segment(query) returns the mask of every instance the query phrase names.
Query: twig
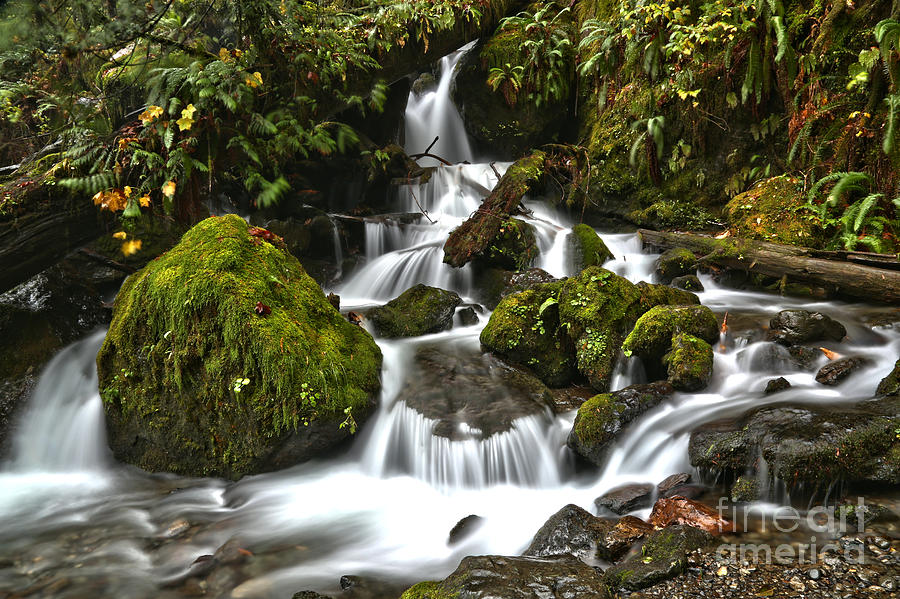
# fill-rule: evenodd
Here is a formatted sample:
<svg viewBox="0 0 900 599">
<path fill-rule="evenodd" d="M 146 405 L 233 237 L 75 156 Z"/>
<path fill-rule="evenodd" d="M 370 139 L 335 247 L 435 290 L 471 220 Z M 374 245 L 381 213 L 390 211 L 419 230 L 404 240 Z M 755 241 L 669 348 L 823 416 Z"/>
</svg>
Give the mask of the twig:
<svg viewBox="0 0 900 599">
<path fill-rule="evenodd" d="M 407 174 L 407 186 L 409 187 L 409 191 L 413 198 L 416 204 L 420 211 L 431 224 L 436 224 L 436 220 L 431 219 L 427 212 L 422 206 L 419 201 L 415 193 L 412 189 L 411 182 L 411 174 L 409 171 Z"/>
<path fill-rule="evenodd" d="M 118 262 L 87 248 L 81 248 L 79 252 L 91 259 L 111 268 L 130 274 L 134 273 L 137 269 L 131 266 Z"/>
</svg>

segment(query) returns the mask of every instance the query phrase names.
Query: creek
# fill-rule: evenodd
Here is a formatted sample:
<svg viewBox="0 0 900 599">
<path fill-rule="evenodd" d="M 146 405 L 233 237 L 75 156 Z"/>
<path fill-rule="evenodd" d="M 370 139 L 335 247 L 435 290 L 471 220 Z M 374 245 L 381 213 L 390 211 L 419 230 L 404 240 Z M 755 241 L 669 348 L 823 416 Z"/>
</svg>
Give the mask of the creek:
<svg viewBox="0 0 900 599">
<path fill-rule="evenodd" d="M 435 422 L 412 408 L 403 400 L 421 384 L 411 365 L 421 348 L 435 348 L 448 359 L 467 360 L 480 355 L 479 334 L 490 314 L 479 314 L 478 323 L 423 337 L 378 341 L 384 355 L 383 389 L 377 414 L 360 429 L 348 451 L 274 473 L 247 477 L 237 482 L 149 474 L 113 461 L 107 446 L 94 360 L 105 333 L 101 330 L 63 350 L 47 365 L 17 430 L 11 458 L 0 466 L 0 594 L 31 588 L 50 596 L 182 597 L 186 591 L 180 583 L 200 559 L 232 540 L 254 556 L 246 565 L 211 581 L 213 595 L 239 597 L 287 597 L 305 588 L 333 594 L 342 575 L 370 576 L 401 588 L 421 580 L 444 578 L 467 555 L 520 553 L 547 518 L 568 502 L 592 510 L 594 497 L 624 482 L 657 482 L 676 472 L 693 472 L 686 453 L 690 432 L 702 423 L 739 416 L 752 407 L 781 404 L 843 405 L 869 399 L 900 353 L 900 331 L 869 324 L 884 308 L 829 301 L 818 302 L 722 288 L 709 276 L 701 276 L 705 289 L 698 297 L 720 317 L 727 311 L 731 330 L 716 350 L 712 383 L 701 393 L 679 393 L 632 424 L 617 441 L 604 469 L 580 469 L 565 443 L 575 412 L 555 415 L 548 409 L 516 419 L 509 430 L 487 436 L 461 420 L 452 436 L 434 436 Z M 406 185 L 396 199 L 395 213 L 427 212 L 412 225 L 386 214 L 366 221 L 366 263 L 336 286 L 344 309 L 356 310 L 388 301 L 418 282 L 452 290 L 471 303 L 478 285 L 469 266 L 456 270 L 442 263 L 442 246 L 450 231 L 476 210 L 507 164 L 472 163 L 437 167 L 428 182 Z M 767 343 L 754 334 L 780 309 L 801 308 L 829 313 L 848 328 L 844 351 L 872 360 L 849 384 L 834 388 L 816 384 L 813 374 L 765 357 Z M 409 152 L 422 151 L 436 134 L 442 141 L 432 152 L 456 161 L 475 161 L 448 93 L 458 53 L 445 58 L 437 89 L 409 99 L 406 138 Z M 574 274 L 567 237 L 575 220 L 537 198 L 526 201 L 541 253 L 536 264 L 558 278 Z M 605 267 L 633 281 L 653 281 L 655 255 L 644 253 L 637 235 L 599 232 L 615 256 Z M 480 527 L 458 544 L 448 546 L 448 533 L 460 519 L 474 513 L 484 518 Z M 643 380 L 639 368 L 624 366 L 613 379 L 617 389 Z M 791 390 L 770 397 L 762 393 L 768 379 L 780 376 L 792 382 Z M 766 507 L 790 501 L 785 489 L 775 486 L 760 505 Z"/>
</svg>

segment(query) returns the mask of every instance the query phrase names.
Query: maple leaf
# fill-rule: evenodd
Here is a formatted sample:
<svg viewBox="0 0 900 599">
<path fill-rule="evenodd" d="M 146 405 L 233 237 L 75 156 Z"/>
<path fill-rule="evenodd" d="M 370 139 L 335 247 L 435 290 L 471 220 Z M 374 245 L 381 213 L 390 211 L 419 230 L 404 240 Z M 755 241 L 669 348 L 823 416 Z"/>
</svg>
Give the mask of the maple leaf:
<svg viewBox="0 0 900 599">
<path fill-rule="evenodd" d="M 141 207 L 149 207 L 151 201 L 149 195 L 146 194 L 141 197 L 140 197 L 138 201 Z"/>
<path fill-rule="evenodd" d="M 176 186 L 175 182 L 170 180 L 166 183 L 161 188 L 163 195 L 171 199 L 175 194 Z"/>
<path fill-rule="evenodd" d="M 181 131 L 189 130 L 195 121 L 193 118 L 196 108 L 190 103 L 186 108 L 181 111 L 181 118 L 176 121 Z"/>
<path fill-rule="evenodd" d="M 255 88 L 263 84 L 263 80 L 261 75 L 258 71 L 251 74 L 253 75 L 247 77 L 245 81 L 251 88 Z"/>
<path fill-rule="evenodd" d="M 146 126 L 150 124 L 157 118 L 162 115 L 163 111 L 162 107 L 153 105 L 147 107 L 147 109 L 138 116 L 139 120 Z"/>
<path fill-rule="evenodd" d="M 142 242 L 141 240 L 129 240 L 131 241 L 126 241 L 122 244 L 121 249 L 122 253 L 126 256 L 130 256 L 141 250 Z"/>
<path fill-rule="evenodd" d="M 122 240 L 126 239 L 127 235 L 128 234 L 124 231 L 120 231 L 120 232 L 115 233 L 111 236 L 116 239 Z"/>
</svg>

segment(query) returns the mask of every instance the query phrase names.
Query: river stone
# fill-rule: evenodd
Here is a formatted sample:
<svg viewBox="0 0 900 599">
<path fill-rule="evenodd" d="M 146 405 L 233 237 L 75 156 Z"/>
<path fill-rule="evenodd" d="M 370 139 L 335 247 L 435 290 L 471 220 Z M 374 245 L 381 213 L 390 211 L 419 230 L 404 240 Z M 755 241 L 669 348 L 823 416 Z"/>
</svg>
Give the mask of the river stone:
<svg viewBox="0 0 900 599">
<path fill-rule="evenodd" d="M 780 392 L 791 388 L 791 384 L 786 378 L 782 377 L 777 377 L 779 378 L 772 379 L 767 382 L 764 393 L 768 395 Z"/>
<path fill-rule="evenodd" d="M 456 315 L 458 317 L 459 321 L 462 326 L 471 326 L 478 323 L 479 319 L 474 307 L 470 306 L 466 306 L 457 310 Z"/>
<path fill-rule="evenodd" d="M 657 493 L 661 496 L 663 496 L 672 489 L 690 482 L 692 475 L 688 473 L 676 473 L 667 477 L 657 484 Z"/>
<path fill-rule="evenodd" d="M 572 251 L 576 273 L 590 266 L 602 266 L 605 262 L 614 258 L 612 253 L 594 229 L 584 224 L 577 224 L 573 228 L 569 238 L 569 243 Z"/>
<path fill-rule="evenodd" d="M 880 395 L 900 395 L 900 359 L 895 364 L 892 370 L 879 384 L 876 391 Z"/>
<path fill-rule="evenodd" d="M 660 305 L 649 310 L 638 319 L 633 329 L 625 339 L 622 348 L 626 355 L 634 354 L 641 358 L 649 376 L 663 379 L 663 356 L 671 349 L 673 339 L 676 335 L 684 333 L 701 340 L 710 345 L 719 340 L 719 328 L 715 315 L 707 306 L 678 306 Z M 695 381 L 701 382 L 702 376 Z"/>
<path fill-rule="evenodd" d="M 713 372 L 713 349 L 706 341 L 685 333 L 680 333 L 672 336 L 671 349 L 662 359 L 667 369 L 667 379 L 677 391 L 695 392 L 704 389 L 710 382 Z"/>
<path fill-rule="evenodd" d="M 417 351 L 403 388 L 398 395 L 398 399 L 426 417 L 436 421 L 432 434 L 453 439 L 469 438 L 472 434 L 484 439 L 510 429 L 515 420 L 527 416 L 549 414 L 552 398 L 550 392 L 536 377 L 489 354 L 483 354 L 460 344 L 422 347 Z M 461 424 L 476 431 L 460 432 Z"/>
<path fill-rule="evenodd" d="M 793 346 L 787 347 L 773 342 L 761 342 L 739 351 L 737 355 L 737 362 L 742 369 L 752 372 L 767 374 L 775 372 L 800 371 L 812 371 L 818 369 L 818 363 L 824 359 L 824 355 L 818 349 L 802 346 Z"/>
<path fill-rule="evenodd" d="M 616 514 L 621 515 L 650 506 L 653 501 L 653 496 L 654 486 L 650 484 L 632 483 L 617 487 L 605 493 L 593 501 L 598 508 L 604 508 Z"/>
<path fill-rule="evenodd" d="M 379 336 L 386 337 L 410 337 L 439 332 L 450 328 L 456 308 L 463 300 L 454 292 L 418 284 L 383 306 L 372 308 L 365 312 L 365 316 Z"/>
<path fill-rule="evenodd" d="M 663 252 L 657 260 L 656 273 L 661 281 L 664 283 L 672 282 L 676 277 L 680 277 L 691 274 L 695 271 L 696 258 L 692 252 L 684 248 L 673 248 Z"/>
<path fill-rule="evenodd" d="M 461 519 L 449 532 L 447 544 L 451 546 L 455 545 L 464 540 L 476 532 L 484 524 L 484 518 L 480 516 L 472 514 Z"/>
<path fill-rule="evenodd" d="M 608 448 L 627 425 L 639 416 L 671 396 L 674 392 L 673 388 L 666 380 L 646 385 L 632 385 L 616 392 L 597 395 L 586 402 L 579 408 L 568 441 L 569 448 L 597 466 L 602 466 L 605 462 L 605 455 Z"/>
<path fill-rule="evenodd" d="M 600 542 L 611 530 L 614 525 L 611 521 L 597 517 L 575 505 L 569 504 L 550 517 L 534 536 L 528 548 L 524 551 L 523 556 L 540 557 L 569 554 L 584 560 L 592 559 Z"/>
<path fill-rule="evenodd" d="M 380 386 L 381 353 L 371 336 L 363 329 L 348 322 L 326 299 L 325 294 L 278 239 L 262 229 L 251 228 L 237 215 L 208 218 L 187 232 L 178 245 L 126 280 L 116 299 L 113 320 L 97 359 L 100 390 L 106 412 L 110 445 L 116 458 L 151 471 L 237 479 L 246 474 L 287 467 L 322 453 L 348 438 L 372 411 Z"/>
<path fill-rule="evenodd" d="M 670 284 L 674 287 L 685 290 L 695 292 L 700 292 L 704 291 L 704 287 L 697 276 L 692 274 L 684 275 L 673 278 Z"/>
<path fill-rule="evenodd" d="M 838 384 L 855 372 L 871 364 L 871 361 L 864 357 L 855 356 L 842 358 L 829 362 L 820 369 L 815 376 L 815 380 L 823 385 L 834 386 Z"/>
<path fill-rule="evenodd" d="M 900 484 L 900 441 L 895 432 L 900 426 L 900 397 L 889 396 L 858 403 L 853 406 L 789 406 L 754 410 L 740 418 L 706 424 L 691 434 L 689 449 L 691 464 L 707 472 L 714 478 L 733 476 L 753 471 L 761 456 L 769 465 L 771 474 L 790 484 L 797 482 L 821 482 L 827 484 L 840 479 L 847 482 L 893 484 Z"/>
<path fill-rule="evenodd" d="M 715 540 L 709 533 L 693 527 L 678 525 L 659 530 L 650 535 L 644 543 L 640 554 L 635 555 L 620 564 L 613 565 L 604 573 L 603 580 L 613 589 L 622 588 L 633 591 L 643 589 L 676 576 L 685 571 L 687 564 L 687 553 L 710 544 Z"/>
<path fill-rule="evenodd" d="M 650 524 L 634 516 L 623 516 L 599 543 L 597 548 L 598 556 L 609 561 L 616 561 L 626 554 L 635 543 L 653 532 L 655 528 Z"/>
<path fill-rule="evenodd" d="M 831 341 L 840 342 L 846 335 L 846 329 L 842 324 L 821 313 L 799 309 L 783 310 L 771 318 L 770 324 L 769 339 L 787 345 L 821 341 Z"/>
<path fill-rule="evenodd" d="M 514 557 L 487 555 L 465 557 L 455 571 L 441 582 L 424 582 L 411 587 L 402 595 L 402 599 L 608 599 L 610 596 L 600 575 L 592 568 L 570 554 L 547 557 Z"/>
</svg>

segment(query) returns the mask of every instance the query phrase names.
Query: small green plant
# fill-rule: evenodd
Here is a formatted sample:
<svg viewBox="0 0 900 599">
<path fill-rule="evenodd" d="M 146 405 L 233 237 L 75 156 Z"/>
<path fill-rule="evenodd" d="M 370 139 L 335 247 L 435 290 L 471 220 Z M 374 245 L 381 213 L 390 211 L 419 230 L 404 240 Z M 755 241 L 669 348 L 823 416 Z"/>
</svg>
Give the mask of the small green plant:
<svg viewBox="0 0 900 599">
<path fill-rule="evenodd" d="M 244 387 L 250 383 L 250 380 L 247 378 L 235 378 L 232 383 L 232 391 L 236 394 L 240 394 Z"/>
</svg>

